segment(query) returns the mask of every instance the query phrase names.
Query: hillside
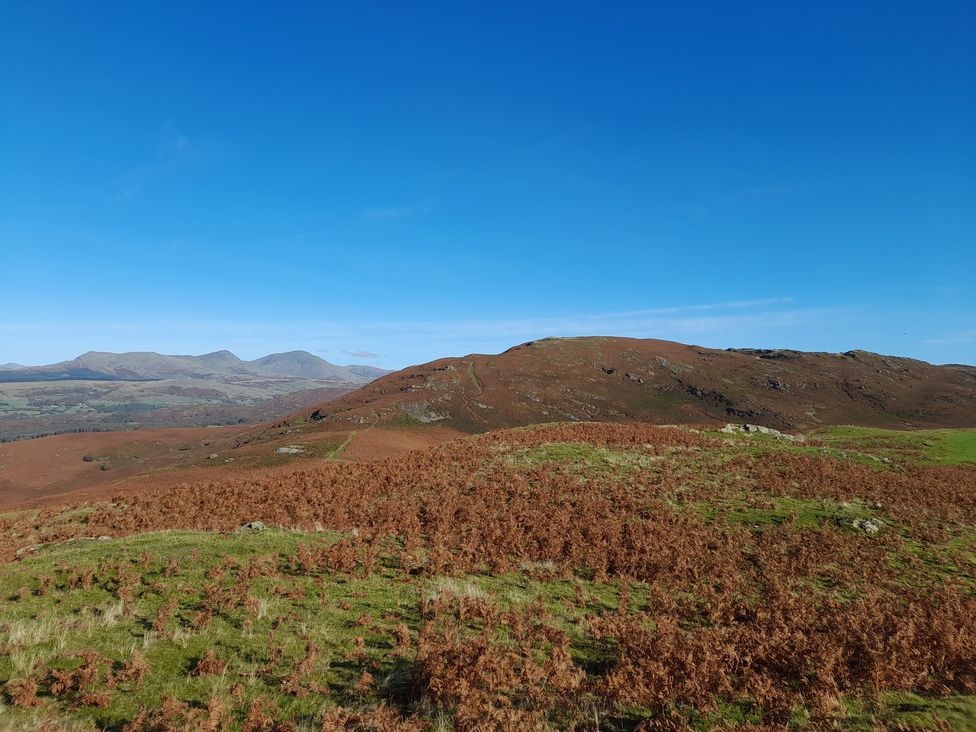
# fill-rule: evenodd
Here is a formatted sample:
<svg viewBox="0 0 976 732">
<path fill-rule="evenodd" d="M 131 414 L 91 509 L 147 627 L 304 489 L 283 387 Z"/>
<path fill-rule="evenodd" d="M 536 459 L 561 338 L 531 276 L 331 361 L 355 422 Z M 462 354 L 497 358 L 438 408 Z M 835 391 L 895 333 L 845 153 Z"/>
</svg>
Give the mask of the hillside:
<svg viewBox="0 0 976 732">
<path fill-rule="evenodd" d="M 800 430 L 831 424 L 851 424 L 900 428 L 976 426 L 976 368 L 969 366 L 936 366 L 920 361 L 855 351 L 839 354 L 757 349 L 717 350 L 665 341 L 602 337 L 544 339 L 519 345 L 499 355 L 472 355 L 460 358 L 447 358 L 393 373 L 306 413 L 313 419 L 329 424 L 440 423 L 469 431 L 560 420 L 641 420 L 659 424 L 728 421 L 755 423 L 781 429 Z"/>
<path fill-rule="evenodd" d="M 261 471 L 201 470 L 165 484 L 0 516 L 0 726 L 4 729 L 248 730 L 597 729 L 603 730 L 974 729 L 976 697 L 976 431 L 900 432 L 846 428 L 798 442 L 764 435 L 731 435 L 702 428 L 564 423 L 471 436 L 381 461 L 354 462 L 328 457 Z"/>
</svg>

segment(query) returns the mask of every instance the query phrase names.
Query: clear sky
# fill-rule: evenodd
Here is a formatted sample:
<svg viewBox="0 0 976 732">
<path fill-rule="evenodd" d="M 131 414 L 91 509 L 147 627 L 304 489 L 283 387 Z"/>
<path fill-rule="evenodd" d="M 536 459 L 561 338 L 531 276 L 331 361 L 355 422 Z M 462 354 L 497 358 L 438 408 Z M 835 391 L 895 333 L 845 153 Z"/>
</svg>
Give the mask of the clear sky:
<svg viewBox="0 0 976 732">
<path fill-rule="evenodd" d="M 5 0 L 0 15 L 0 360 L 33 364 L 67 359 L 87 350 L 199 353 L 227 348 L 248 359 L 274 351 L 306 349 L 337 363 L 365 362 L 394 368 L 447 355 L 496 351 L 546 335 L 598 334 L 664 338 L 708 346 L 786 347 L 838 351 L 859 348 L 941 362 L 976 362 L 976 6 L 971 0 L 852 2 L 446 2 L 97 2 Z"/>
</svg>

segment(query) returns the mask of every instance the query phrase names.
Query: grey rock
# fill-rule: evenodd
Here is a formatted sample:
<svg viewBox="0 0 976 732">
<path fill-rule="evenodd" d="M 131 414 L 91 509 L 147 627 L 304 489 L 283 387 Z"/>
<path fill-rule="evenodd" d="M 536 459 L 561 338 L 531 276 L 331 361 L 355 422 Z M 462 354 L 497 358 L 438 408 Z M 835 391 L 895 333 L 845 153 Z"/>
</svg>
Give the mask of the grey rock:
<svg viewBox="0 0 976 732">
<path fill-rule="evenodd" d="M 779 439 L 783 439 L 798 442 L 802 442 L 806 440 L 803 435 L 792 435 L 781 432 L 778 430 L 755 424 L 739 424 L 727 423 L 720 431 L 727 434 L 761 434 L 773 437 Z"/>
<path fill-rule="evenodd" d="M 854 519 L 851 523 L 852 527 L 865 533 L 871 535 L 875 535 L 879 533 L 884 525 L 882 521 L 878 519 Z"/>
<path fill-rule="evenodd" d="M 420 422 L 425 424 L 451 418 L 450 413 L 439 413 L 435 411 L 426 403 L 409 403 L 401 405 L 400 409 L 410 417 Z"/>
</svg>

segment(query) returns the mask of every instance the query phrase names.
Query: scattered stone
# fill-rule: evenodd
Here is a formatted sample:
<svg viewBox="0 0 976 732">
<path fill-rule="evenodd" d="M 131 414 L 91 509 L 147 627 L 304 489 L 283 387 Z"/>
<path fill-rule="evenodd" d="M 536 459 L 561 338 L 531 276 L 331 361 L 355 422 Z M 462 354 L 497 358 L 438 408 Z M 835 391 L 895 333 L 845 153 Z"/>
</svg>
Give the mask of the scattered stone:
<svg viewBox="0 0 976 732">
<path fill-rule="evenodd" d="M 274 450 L 278 454 L 299 454 L 305 451 L 303 447 L 295 445 L 289 445 L 291 446 L 279 447 Z"/>
<path fill-rule="evenodd" d="M 212 453 L 210 454 L 209 454 L 207 459 L 211 460 L 216 459 L 219 457 L 217 453 Z"/>
<path fill-rule="evenodd" d="M 792 435 L 781 432 L 778 430 L 760 425 L 752 424 L 738 424 L 728 423 L 720 431 L 727 434 L 761 434 L 773 437 L 779 439 L 784 439 L 797 442 L 804 442 L 806 438 L 802 435 Z"/>
<path fill-rule="evenodd" d="M 611 375 L 615 373 L 616 369 L 611 367 L 601 367 L 603 372 L 609 375 Z"/>
<path fill-rule="evenodd" d="M 864 457 L 873 461 L 887 464 L 891 464 L 891 459 L 887 457 L 880 457 L 872 454 L 864 453 L 859 453 Z"/>
<path fill-rule="evenodd" d="M 422 403 L 409 403 L 401 405 L 400 409 L 410 417 L 420 422 L 425 424 L 451 418 L 450 413 L 438 413 L 431 408 L 427 402 Z"/>
<path fill-rule="evenodd" d="M 627 372 L 626 371 L 625 376 L 632 381 L 639 384 L 643 384 L 643 380 L 640 376 Z"/>
<path fill-rule="evenodd" d="M 267 530 L 268 527 L 263 522 L 259 521 L 253 521 L 245 524 L 239 527 L 238 531 L 262 531 Z"/>
<path fill-rule="evenodd" d="M 855 529 L 860 530 L 870 535 L 874 535 L 878 534 L 884 525 L 882 521 L 878 519 L 855 519 L 850 523 Z"/>
</svg>

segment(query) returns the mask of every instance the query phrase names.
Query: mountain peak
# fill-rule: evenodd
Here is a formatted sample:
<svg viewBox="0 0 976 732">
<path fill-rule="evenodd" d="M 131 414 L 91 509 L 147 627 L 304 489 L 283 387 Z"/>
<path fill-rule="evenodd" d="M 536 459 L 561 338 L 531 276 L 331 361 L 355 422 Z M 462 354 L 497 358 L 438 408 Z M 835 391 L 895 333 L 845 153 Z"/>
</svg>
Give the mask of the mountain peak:
<svg viewBox="0 0 976 732">
<path fill-rule="evenodd" d="M 247 362 L 248 367 L 263 372 L 277 375 L 303 378 L 337 380 L 362 383 L 367 379 L 344 368 L 331 363 L 306 351 L 299 351 L 270 354 L 264 357 Z"/>
<path fill-rule="evenodd" d="M 242 363 L 240 358 L 228 350 L 225 349 L 205 354 L 195 357 L 199 361 L 214 364 L 236 365 Z"/>
</svg>

